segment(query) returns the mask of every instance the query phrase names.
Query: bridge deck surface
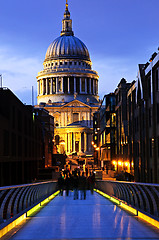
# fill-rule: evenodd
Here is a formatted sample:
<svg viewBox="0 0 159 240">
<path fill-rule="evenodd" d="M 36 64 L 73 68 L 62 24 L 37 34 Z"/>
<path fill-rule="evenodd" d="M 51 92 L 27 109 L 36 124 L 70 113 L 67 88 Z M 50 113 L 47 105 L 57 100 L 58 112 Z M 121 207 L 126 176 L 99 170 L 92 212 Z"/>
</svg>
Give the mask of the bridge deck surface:
<svg viewBox="0 0 159 240">
<path fill-rule="evenodd" d="M 139 221 L 137 217 L 130 215 L 126 212 L 122 210 L 108 200 L 101 196 L 96 193 L 92 195 L 88 190 L 86 200 L 73 200 L 73 192 L 70 192 L 70 196 L 66 197 L 64 192 L 64 196 L 58 196 L 54 199 L 48 204 L 38 213 L 32 217 L 30 219 L 24 226 L 17 231 L 17 233 L 8 239 L 23 240 L 27 240 L 40 239 L 38 240 L 54 239 L 58 240 L 59 239 L 68 240 L 72 239 L 79 240 L 85 239 L 86 240 L 94 239 L 92 240 L 103 240 L 107 239 L 114 240 L 132 240 L 130 239 L 138 240 L 136 239 L 144 240 L 149 239 L 154 240 L 159 239 L 159 231 L 149 225 Z"/>
</svg>

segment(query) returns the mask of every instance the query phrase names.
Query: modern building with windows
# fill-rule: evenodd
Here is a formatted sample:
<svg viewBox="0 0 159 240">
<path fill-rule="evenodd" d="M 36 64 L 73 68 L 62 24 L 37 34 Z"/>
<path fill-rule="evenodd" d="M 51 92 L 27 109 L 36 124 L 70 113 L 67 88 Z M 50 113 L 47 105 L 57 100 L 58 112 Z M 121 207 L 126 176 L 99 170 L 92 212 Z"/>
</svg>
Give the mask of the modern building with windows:
<svg viewBox="0 0 159 240">
<path fill-rule="evenodd" d="M 98 111 L 94 114 L 93 136 L 93 140 L 92 144 L 94 147 L 94 153 L 95 163 L 102 167 L 105 165 L 108 169 L 112 168 L 112 161 L 116 159 L 115 150 L 115 143 L 116 123 L 115 103 L 116 105 L 115 96 L 114 92 L 109 94 L 105 95 L 103 99 L 100 104 Z"/>
<path fill-rule="evenodd" d="M 132 111 L 131 106 L 128 105 L 128 92 L 131 97 L 131 91 L 135 90 L 133 87 L 136 82 L 128 83 L 123 77 L 114 92 L 115 93 L 106 94 L 100 104 L 98 111 L 94 115 L 94 133 L 95 155 L 98 159 L 98 163 L 102 168 L 105 164 L 108 169 L 112 169 L 119 173 L 125 171 L 133 174 L 133 158 L 131 155 L 131 162 L 130 159 L 130 154 L 133 154 L 129 150 L 129 140 L 132 135 L 128 134 L 132 134 L 129 126 L 132 127 L 132 125 L 129 125 L 131 119 L 128 113 Z M 132 101 L 129 103 L 132 104 Z M 97 143 L 95 140 L 96 137 Z M 135 101 L 137 100 L 133 98 Z"/>
<path fill-rule="evenodd" d="M 93 114 L 98 108 L 99 103 L 98 96 L 98 75 L 96 71 L 92 70 L 92 64 L 88 50 L 84 43 L 74 35 L 72 28 L 72 21 L 70 18 L 70 13 L 68 9 L 68 3 L 66 3 L 66 8 L 64 13 L 64 17 L 62 21 L 62 27 L 61 36 L 55 39 L 50 45 L 47 50 L 43 65 L 44 69 L 38 73 L 37 79 L 38 87 L 38 94 L 37 98 L 38 102 L 38 107 L 42 107 L 49 111 L 50 115 L 54 116 L 55 120 L 55 142 L 57 145 L 59 153 L 63 153 L 70 154 L 74 152 L 88 154 L 93 154 L 93 149 L 91 144 L 92 140 L 93 124 Z"/>
<path fill-rule="evenodd" d="M 159 183 L 159 53 L 155 52 L 146 64 L 139 64 L 138 75 L 138 79 L 136 87 L 136 98 L 137 102 L 136 111 L 136 121 L 135 119 L 136 127 L 135 135 L 136 149 L 135 161 L 136 167 L 136 171 L 135 173 L 137 181 Z"/>
</svg>

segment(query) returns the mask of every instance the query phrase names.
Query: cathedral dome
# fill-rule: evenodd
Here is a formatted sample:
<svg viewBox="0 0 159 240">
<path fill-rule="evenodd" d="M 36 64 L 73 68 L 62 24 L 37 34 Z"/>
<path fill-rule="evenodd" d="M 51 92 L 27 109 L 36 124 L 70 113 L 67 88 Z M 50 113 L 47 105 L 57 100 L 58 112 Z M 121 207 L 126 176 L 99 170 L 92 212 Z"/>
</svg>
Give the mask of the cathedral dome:
<svg viewBox="0 0 159 240">
<path fill-rule="evenodd" d="M 90 61 L 90 58 L 88 50 L 84 43 L 81 40 L 74 36 L 70 35 L 63 35 L 59 37 L 52 42 L 47 50 L 45 58 L 45 61 L 59 59 L 79 59 L 86 60 Z"/>
</svg>

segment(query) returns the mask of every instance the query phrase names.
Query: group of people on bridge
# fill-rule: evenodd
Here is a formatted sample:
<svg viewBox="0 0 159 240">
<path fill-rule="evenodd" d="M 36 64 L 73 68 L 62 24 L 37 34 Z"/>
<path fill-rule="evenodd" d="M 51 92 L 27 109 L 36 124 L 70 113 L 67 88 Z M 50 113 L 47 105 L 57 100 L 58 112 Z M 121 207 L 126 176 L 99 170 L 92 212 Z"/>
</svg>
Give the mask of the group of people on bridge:
<svg viewBox="0 0 159 240">
<path fill-rule="evenodd" d="M 86 173 L 75 170 L 72 174 L 69 170 L 63 171 L 65 172 L 60 173 L 60 177 L 58 179 L 58 188 L 60 191 L 60 195 L 63 196 L 63 191 L 66 190 L 66 196 L 69 196 L 69 191 L 73 191 L 74 193 L 74 200 L 79 199 L 79 197 L 82 201 L 82 199 L 86 199 L 86 190 L 90 190 L 93 195 L 93 191 L 95 183 L 95 173 L 92 171 L 89 175 Z M 80 192 L 80 196 L 79 194 Z"/>
</svg>

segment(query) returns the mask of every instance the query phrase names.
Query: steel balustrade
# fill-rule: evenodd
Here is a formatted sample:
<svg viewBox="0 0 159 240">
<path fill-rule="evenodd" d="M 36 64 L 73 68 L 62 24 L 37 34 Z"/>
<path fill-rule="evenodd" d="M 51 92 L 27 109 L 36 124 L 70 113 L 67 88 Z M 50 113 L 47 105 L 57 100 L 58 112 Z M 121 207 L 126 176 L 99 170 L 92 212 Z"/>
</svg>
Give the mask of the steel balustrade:
<svg viewBox="0 0 159 240">
<path fill-rule="evenodd" d="M 53 181 L 48 181 L 50 182 L 45 182 L 29 184 L 13 186 L 4 187 L 0 187 L 0 224 L 4 223 L 7 220 L 11 218 L 16 216 L 16 215 L 26 211 L 43 200 L 44 199 L 48 197 L 56 191 L 57 186 L 57 182 Z"/>
<path fill-rule="evenodd" d="M 107 194 L 125 202 L 140 211 L 145 212 L 155 217 L 159 218 L 159 184 L 136 183 L 128 182 L 110 181 L 106 181 L 98 180 L 96 183 L 96 188 Z"/>
</svg>

